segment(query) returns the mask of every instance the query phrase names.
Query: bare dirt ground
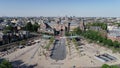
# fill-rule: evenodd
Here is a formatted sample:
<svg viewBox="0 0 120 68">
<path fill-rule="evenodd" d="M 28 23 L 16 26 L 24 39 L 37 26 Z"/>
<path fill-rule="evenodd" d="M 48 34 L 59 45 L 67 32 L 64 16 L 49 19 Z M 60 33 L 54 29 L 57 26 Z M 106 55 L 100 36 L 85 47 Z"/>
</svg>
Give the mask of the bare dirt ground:
<svg viewBox="0 0 120 68">
<path fill-rule="evenodd" d="M 63 60 L 56 61 L 56 60 L 51 59 L 49 55 L 50 55 L 50 51 L 45 51 L 47 50 L 42 47 L 48 43 L 48 40 L 41 40 L 41 42 L 31 46 L 28 46 L 22 49 L 19 49 L 16 51 L 3 57 L 4 58 L 5 58 L 12 62 L 14 66 L 24 68 L 73 68 L 75 66 L 77 68 L 87 68 L 91 67 L 91 68 L 103 66 L 101 65 L 106 64 L 112 65 L 116 64 L 120 64 L 120 54 L 118 53 L 112 53 L 112 51 L 111 50 L 97 45 L 98 44 L 88 43 L 84 40 L 83 40 L 80 42 L 85 44 L 81 46 L 83 47 L 82 48 L 78 50 L 76 50 L 75 46 L 72 41 L 70 44 L 69 42 L 70 46 L 69 48 L 67 44 L 66 48 L 67 54 L 65 59 Z M 102 62 L 96 59 L 95 60 L 95 56 L 97 53 L 98 51 L 100 55 L 101 54 L 107 53 L 117 58 L 117 60 L 116 61 L 106 62 Z M 82 51 L 82 52 L 79 51 L 83 50 Z"/>
</svg>

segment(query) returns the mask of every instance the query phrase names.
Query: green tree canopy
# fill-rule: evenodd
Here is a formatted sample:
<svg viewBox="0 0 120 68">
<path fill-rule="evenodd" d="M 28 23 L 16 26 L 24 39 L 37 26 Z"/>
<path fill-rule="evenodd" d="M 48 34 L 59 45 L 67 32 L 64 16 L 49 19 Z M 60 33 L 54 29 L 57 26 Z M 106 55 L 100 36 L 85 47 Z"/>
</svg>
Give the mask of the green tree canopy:
<svg viewBox="0 0 120 68">
<path fill-rule="evenodd" d="M 111 66 L 107 64 L 103 64 L 101 68 L 120 68 L 116 65 L 111 65 Z"/>
<path fill-rule="evenodd" d="M 32 32 L 37 32 L 37 31 L 39 27 L 38 23 L 33 24 L 30 22 L 26 24 L 25 29 Z"/>
<path fill-rule="evenodd" d="M 98 26 L 102 28 L 103 30 L 107 30 L 107 24 L 103 22 L 95 22 L 93 23 L 89 23 L 86 25 L 89 29 L 90 26 Z"/>
<path fill-rule="evenodd" d="M 33 29 L 32 27 L 33 32 L 34 30 L 36 33 L 39 27 L 38 23 L 36 23 L 32 25 Z"/>
<path fill-rule="evenodd" d="M 26 24 L 25 29 L 29 31 L 32 31 L 32 23 L 30 22 Z"/>
<path fill-rule="evenodd" d="M 3 60 L 0 64 L 0 68 L 12 68 L 12 66 L 10 62 L 6 60 Z"/>
<path fill-rule="evenodd" d="M 13 31 L 13 27 L 10 25 L 9 25 L 5 27 L 5 30 L 8 30 Z"/>
<path fill-rule="evenodd" d="M 110 68 L 110 66 L 106 64 L 104 64 L 104 66 L 103 64 L 101 68 Z"/>
<path fill-rule="evenodd" d="M 88 31 L 82 32 L 79 28 L 75 28 L 77 29 L 73 29 L 75 30 L 73 31 L 75 34 L 84 36 L 84 37 L 93 41 L 97 41 L 95 42 L 99 41 L 99 43 L 103 43 L 105 45 L 110 46 L 108 47 L 120 48 L 120 43 L 117 41 L 112 41 L 111 39 L 107 39 L 107 38 L 102 36 L 100 33 L 101 32 L 90 30 L 86 30 Z"/>
</svg>

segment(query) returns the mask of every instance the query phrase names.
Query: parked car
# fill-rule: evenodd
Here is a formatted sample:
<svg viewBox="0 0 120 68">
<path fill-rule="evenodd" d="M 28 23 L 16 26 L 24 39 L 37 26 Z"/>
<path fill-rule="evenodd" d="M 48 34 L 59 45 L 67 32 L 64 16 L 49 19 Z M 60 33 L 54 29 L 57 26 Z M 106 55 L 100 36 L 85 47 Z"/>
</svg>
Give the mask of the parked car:
<svg viewBox="0 0 120 68">
<path fill-rule="evenodd" d="M 17 47 L 21 49 L 24 48 L 26 47 L 22 45 L 21 45 Z"/>
</svg>

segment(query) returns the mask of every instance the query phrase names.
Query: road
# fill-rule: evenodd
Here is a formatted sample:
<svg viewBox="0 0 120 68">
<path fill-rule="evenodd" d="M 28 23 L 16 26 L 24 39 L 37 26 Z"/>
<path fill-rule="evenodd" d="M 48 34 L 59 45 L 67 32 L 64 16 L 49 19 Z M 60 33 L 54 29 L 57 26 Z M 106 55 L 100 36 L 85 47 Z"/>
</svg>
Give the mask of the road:
<svg viewBox="0 0 120 68">
<path fill-rule="evenodd" d="M 56 41 L 55 42 L 52 50 L 51 55 L 50 57 L 55 60 L 57 61 L 60 60 L 64 60 L 66 57 L 66 51 L 65 42 L 65 38 L 61 38 L 60 40 Z"/>
</svg>

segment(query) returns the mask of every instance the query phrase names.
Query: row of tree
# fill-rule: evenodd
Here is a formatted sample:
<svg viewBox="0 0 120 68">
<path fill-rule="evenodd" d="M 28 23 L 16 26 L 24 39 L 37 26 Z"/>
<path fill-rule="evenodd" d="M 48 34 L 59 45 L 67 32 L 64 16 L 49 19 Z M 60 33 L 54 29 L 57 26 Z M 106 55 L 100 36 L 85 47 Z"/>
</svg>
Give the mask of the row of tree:
<svg viewBox="0 0 120 68">
<path fill-rule="evenodd" d="M 107 39 L 106 37 L 101 36 L 101 34 L 100 33 L 96 31 L 88 30 L 84 32 L 83 32 L 78 28 L 76 28 L 73 33 L 75 33 L 75 34 L 84 36 L 86 38 L 99 43 L 103 43 L 105 45 L 116 48 L 120 48 L 120 43 L 117 41 L 112 41 L 111 39 Z"/>
<path fill-rule="evenodd" d="M 104 65 L 103 64 L 101 68 L 120 68 L 116 65 L 110 65 L 112 66 L 105 64 Z"/>
<path fill-rule="evenodd" d="M 100 29 L 107 30 L 107 23 L 96 22 L 94 23 L 88 23 L 87 25 L 88 29 L 90 26 L 97 26 L 102 28 Z"/>
<path fill-rule="evenodd" d="M 79 27 L 77 29 L 76 27 L 73 31 L 67 32 L 65 32 L 66 37 L 67 36 L 71 36 L 80 35 L 82 33 L 82 29 L 81 31 Z"/>
<path fill-rule="evenodd" d="M 40 26 L 39 27 L 38 23 L 31 24 L 33 23 L 30 22 L 26 24 L 25 27 L 22 28 L 22 30 L 25 30 L 33 32 L 37 32 L 37 31 Z M 16 31 L 18 29 L 12 26 L 13 25 L 9 25 L 4 28 L 4 33 L 7 33 L 9 31 Z"/>
<path fill-rule="evenodd" d="M 6 34 L 9 32 L 15 32 L 16 30 L 16 28 L 11 25 L 7 25 L 3 30 L 3 33 Z"/>
</svg>

